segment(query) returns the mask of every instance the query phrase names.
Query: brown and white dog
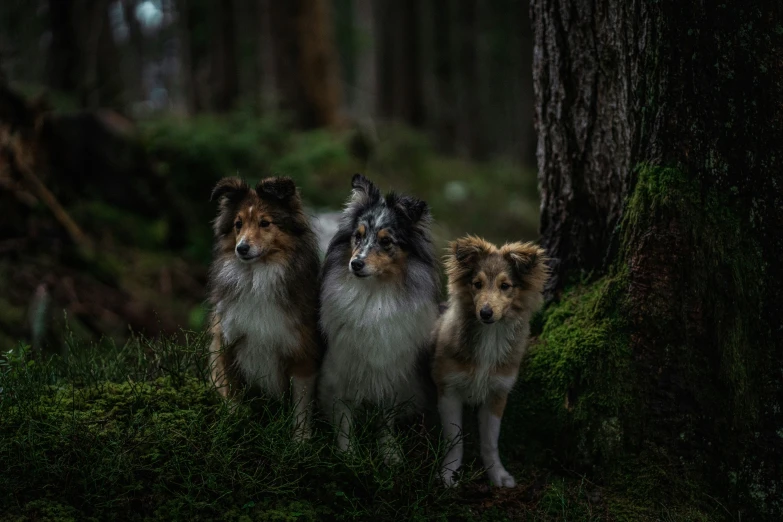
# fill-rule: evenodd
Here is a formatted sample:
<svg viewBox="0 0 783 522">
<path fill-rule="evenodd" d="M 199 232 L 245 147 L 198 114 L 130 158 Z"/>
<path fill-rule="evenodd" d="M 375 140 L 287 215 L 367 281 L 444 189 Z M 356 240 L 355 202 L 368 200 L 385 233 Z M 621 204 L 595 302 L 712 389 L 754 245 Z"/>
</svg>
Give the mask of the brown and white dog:
<svg viewBox="0 0 783 522">
<path fill-rule="evenodd" d="M 441 474 L 445 484 L 451 486 L 456 482 L 452 474 L 462 465 L 463 449 L 461 437 L 463 404 L 479 405 L 480 444 L 483 463 L 493 485 L 507 487 L 515 486 L 514 478 L 504 469 L 498 454 L 498 439 L 507 397 L 517 378 L 520 363 L 527 348 L 531 316 L 542 304 L 542 291 L 548 276 L 545 251 L 530 243 L 511 243 L 498 247 L 477 237 L 467 236 L 451 243 L 445 263 L 449 294 L 448 306 L 435 327 L 435 354 L 433 362 L 433 378 L 438 388 L 438 406 L 445 438 L 449 446 Z"/>
<path fill-rule="evenodd" d="M 323 350 L 318 324 L 319 257 L 317 243 L 294 183 L 289 177 L 265 178 L 253 188 L 239 178 L 224 178 L 214 188 L 211 199 L 220 201 L 218 215 L 214 222 L 215 256 L 210 272 L 210 299 L 213 309 L 211 358 L 213 379 L 224 397 L 231 395 L 244 385 L 256 386 L 270 396 L 281 397 L 292 388 L 295 416 L 295 438 L 308 438 L 310 434 L 310 414 L 317 371 Z"/>
</svg>

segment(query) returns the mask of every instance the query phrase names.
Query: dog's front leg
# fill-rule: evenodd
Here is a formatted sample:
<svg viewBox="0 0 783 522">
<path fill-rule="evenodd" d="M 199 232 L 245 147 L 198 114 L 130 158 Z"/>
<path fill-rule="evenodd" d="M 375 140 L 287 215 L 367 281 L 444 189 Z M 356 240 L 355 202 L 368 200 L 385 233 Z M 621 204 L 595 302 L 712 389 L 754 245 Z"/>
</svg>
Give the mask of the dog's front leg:
<svg viewBox="0 0 783 522">
<path fill-rule="evenodd" d="M 314 388 L 316 377 L 315 373 L 300 375 L 294 374 L 292 377 L 292 397 L 294 404 L 294 439 L 298 441 L 302 441 L 310 439 L 311 435 L 311 413 Z"/>
<path fill-rule="evenodd" d="M 216 314 L 212 319 L 212 325 L 211 329 L 212 339 L 209 352 L 210 368 L 210 372 L 213 383 L 222 397 L 228 398 L 230 389 L 228 379 L 224 348 L 221 341 L 222 335 L 222 330 L 220 322 L 220 316 Z"/>
<path fill-rule="evenodd" d="M 402 452 L 399 444 L 394 435 L 394 416 L 393 412 L 384 412 L 380 428 L 381 431 L 379 439 L 379 443 L 385 464 L 390 467 L 402 462 Z"/>
<path fill-rule="evenodd" d="M 479 412 L 480 438 L 481 452 L 483 463 L 492 484 L 496 486 L 507 487 L 515 487 L 515 478 L 507 472 L 500 460 L 498 448 L 498 442 L 502 417 L 506 404 L 507 396 L 506 392 L 493 392 L 486 402 L 481 405 Z"/>
<path fill-rule="evenodd" d="M 333 424 L 337 429 L 337 447 L 340 452 L 350 451 L 351 447 L 351 439 L 353 428 L 352 410 L 349 405 L 342 400 L 337 399 L 333 407 Z"/>
<path fill-rule="evenodd" d="M 446 389 L 441 395 L 438 401 L 438 405 L 443 431 L 444 438 L 448 448 L 441 472 L 442 480 L 446 486 L 452 486 L 456 484 L 454 474 L 462 464 L 463 452 L 462 429 L 462 415 L 463 403 L 461 398 L 456 392 Z"/>
</svg>

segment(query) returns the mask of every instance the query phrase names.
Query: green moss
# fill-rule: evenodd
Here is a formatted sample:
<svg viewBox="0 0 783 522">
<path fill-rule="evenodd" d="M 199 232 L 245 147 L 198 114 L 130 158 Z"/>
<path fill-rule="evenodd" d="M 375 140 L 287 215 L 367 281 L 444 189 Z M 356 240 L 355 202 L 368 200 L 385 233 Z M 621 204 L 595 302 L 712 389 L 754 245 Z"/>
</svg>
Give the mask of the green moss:
<svg viewBox="0 0 783 522">
<path fill-rule="evenodd" d="M 581 463 L 609 462 L 622 446 L 624 436 L 622 424 L 618 419 L 630 414 L 634 405 L 633 386 L 629 368 L 630 354 L 626 324 L 621 314 L 622 298 L 626 273 L 617 273 L 587 286 L 579 286 L 567 291 L 560 302 L 551 306 L 546 312 L 541 333 L 526 360 L 510 411 L 511 418 L 519 419 L 521 429 L 526 432 L 527 450 L 529 456 L 553 454 L 566 461 Z"/>
</svg>

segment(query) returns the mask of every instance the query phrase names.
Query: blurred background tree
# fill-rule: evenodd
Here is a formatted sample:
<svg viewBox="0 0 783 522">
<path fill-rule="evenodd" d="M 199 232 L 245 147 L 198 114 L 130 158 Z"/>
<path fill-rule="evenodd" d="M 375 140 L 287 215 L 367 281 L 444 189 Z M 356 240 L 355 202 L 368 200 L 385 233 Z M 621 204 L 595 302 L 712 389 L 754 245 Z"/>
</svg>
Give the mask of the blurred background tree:
<svg viewBox="0 0 783 522">
<path fill-rule="evenodd" d="M 525 1 L 262 0 L 7 0 L 0 5 L 0 71 L 3 75 L 0 105 L 0 199 L 6 212 L 0 217 L 0 277 L 0 293 L 0 342 L 7 345 L 35 337 L 29 317 L 41 317 L 51 345 L 59 346 L 66 323 L 81 338 L 123 340 L 130 328 L 152 335 L 203 326 L 205 270 L 210 258 L 210 220 L 215 210 L 206 197 L 219 177 L 239 174 L 254 180 L 273 173 L 294 176 L 325 238 L 348 191 L 348 179 L 355 170 L 365 172 L 387 188 L 410 191 L 428 200 L 435 214 L 438 245 L 457 234 L 478 233 L 496 240 L 537 239 L 538 207 L 533 120 L 532 35 Z"/>
<path fill-rule="evenodd" d="M 302 0 L 275 2 L 270 0 L 210 2 L 203 0 L 64 0 L 40 1 L 9 0 L 0 8 L 2 68 L 13 83 L 41 85 L 68 97 L 79 108 L 111 107 L 132 118 L 155 113 L 185 113 L 224 112 L 246 106 L 291 112 L 299 128 L 327 127 L 356 122 L 400 122 L 425 132 L 442 152 L 479 160 L 504 155 L 534 167 L 532 42 L 527 3 L 519 0 L 478 1 Z"/>
</svg>

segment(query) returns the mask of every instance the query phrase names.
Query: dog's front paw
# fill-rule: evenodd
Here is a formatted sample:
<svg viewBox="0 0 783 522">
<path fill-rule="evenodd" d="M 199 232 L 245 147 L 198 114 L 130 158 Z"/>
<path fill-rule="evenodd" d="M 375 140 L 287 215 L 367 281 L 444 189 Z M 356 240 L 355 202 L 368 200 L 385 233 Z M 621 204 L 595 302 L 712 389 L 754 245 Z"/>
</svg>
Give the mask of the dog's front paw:
<svg viewBox="0 0 783 522">
<path fill-rule="evenodd" d="M 381 454 L 385 465 L 389 467 L 395 466 L 401 463 L 403 459 L 403 454 L 401 446 L 394 436 L 390 433 L 383 434 L 378 441 Z"/>
<path fill-rule="evenodd" d="M 308 441 L 312 438 L 312 432 L 309 426 L 299 426 L 294 429 L 293 440 L 298 443 L 302 443 Z"/>
<path fill-rule="evenodd" d="M 498 469 L 492 469 L 488 470 L 488 474 L 491 482 L 493 486 L 511 488 L 515 487 L 516 483 L 514 477 L 510 474 L 503 468 L 499 467 Z"/>
<path fill-rule="evenodd" d="M 390 467 L 394 467 L 402 462 L 402 456 L 401 452 L 397 449 L 391 450 L 386 452 L 383 459 L 386 466 Z"/>
<path fill-rule="evenodd" d="M 452 487 L 456 486 L 458 482 L 455 476 L 456 472 L 449 468 L 444 467 L 441 471 L 441 477 L 443 484 L 447 487 Z"/>
</svg>

